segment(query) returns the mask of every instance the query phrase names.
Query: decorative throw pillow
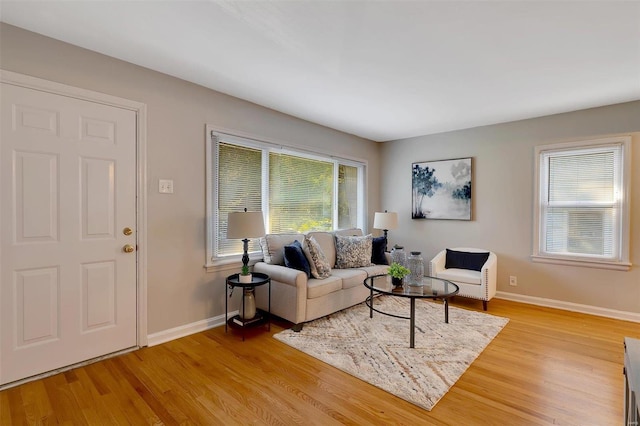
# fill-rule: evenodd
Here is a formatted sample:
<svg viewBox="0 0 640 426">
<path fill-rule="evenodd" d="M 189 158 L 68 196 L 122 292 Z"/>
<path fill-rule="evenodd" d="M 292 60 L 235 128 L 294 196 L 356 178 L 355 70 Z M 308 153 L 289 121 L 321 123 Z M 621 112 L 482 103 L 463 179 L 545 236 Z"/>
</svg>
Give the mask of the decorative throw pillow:
<svg viewBox="0 0 640 426">
<path fill-rule="evenodd" d="M 372 256 L 372 242 L 373 238 L 371 234 L 364 236 L 348 236 L 336 235 L 336 267 L 340 269 L 363 267 L 372 266 L 371 260 Z"/>
<path fill-rule="evenodd" d="M 388 265 L 388 261 L 385 252 L 385 247 L 387 242 L 386 237 L 382 236 L 378 237 L 372 239 L 372 250 L 371 263 L 378 265 Z"/>
<path fill-rule="evenodd" d="M 263 254 L 264 262 L 268 264 L 284 265 L 284 251 L 283 249 L 285 245 L 290 244 L 297 239 L 301 241 L 304 237 L 304 234 L 295 233 L 290 234 L 268 234 L 260 238 L 260 244 Z"/>
<path fill-rule="evenodd" d="M 315 274 L 312 269 L 312 275 L 316 278 L 321 279 L 329 277 L 331 272 L 331 266 L 329 263 L 320 246 L 313 236 L 305 235 L 305 244 L 308 248 L 311 258 L 311 263 L 313 263 L 315 267 Z"/>
<path fill-rule="evenodd" d="M 284 262 L 286 267 L 296 269 L 305 272 L 308 278 L 311 276 L 309 263 L 306 257 L 303 252 L 301 243 L 297 239 L 291 244 L 284 246 Z"/>
<path fill-rule="evenodd" d="M 484 264 L 487 260 L 490 254 L 489 252 L 464 252 L 446 249 L 446 255 L 445 268 L 448 269 L 454 268 L 481 271 Z"/>
<path fill-rule="evenodd" d="M 310 251 L 308 242 L 306 237 L 303 237 L 303 241 L 302 248 L 304 254 L 307 259 L 308 263 L 309 263 L 311 276 L 316 277 L 318 276 L 318 273 Z"/>
</svg>

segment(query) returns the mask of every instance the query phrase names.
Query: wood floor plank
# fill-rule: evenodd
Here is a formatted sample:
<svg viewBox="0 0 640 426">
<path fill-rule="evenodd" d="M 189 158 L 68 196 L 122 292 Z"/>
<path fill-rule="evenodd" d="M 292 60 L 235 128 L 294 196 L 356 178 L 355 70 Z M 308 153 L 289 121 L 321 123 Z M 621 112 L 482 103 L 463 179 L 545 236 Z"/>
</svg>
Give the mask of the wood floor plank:
<svg viewBox="0 0 640 426">
<path fill-rule="evenodd" d="M 244 342 L 237 333 L 220 327 L 150 348 L 146 348 L 12 388 L 0 392 L 1 425 L 44 424 L 92 425 L 96 424 L 299 425 L 375 425 L 379 424 L 434 425 L 616 425 L 622 423 L 623 377 L 623 340 L 626 336 L 640 339 L 640 324 L 495 299 L 489 305 L 489 313 L 510 318 L 509 323 L 430 412 L 411 404 L 273 339 L 272 335 L 291 325 L 281 320 L 274 321 L 270 332 L 263 329 L 250 331 Z M 481 311 L 481 303 L 457 297 L 452 306 Z"/>
</svg>

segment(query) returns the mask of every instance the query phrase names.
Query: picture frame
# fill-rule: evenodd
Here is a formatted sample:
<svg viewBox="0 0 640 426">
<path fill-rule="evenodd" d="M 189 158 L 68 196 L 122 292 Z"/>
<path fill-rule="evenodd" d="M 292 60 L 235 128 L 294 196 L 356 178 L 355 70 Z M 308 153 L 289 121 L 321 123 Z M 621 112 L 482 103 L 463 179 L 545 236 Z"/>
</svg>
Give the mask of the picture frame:
<svg viewBox="0 0 640 426">
<path fill-rule="evenodd" d="M 471 220 L 472 212 L 472 157 L 454 159 L 418 162 L 412 163 L 412 219 L 436 219 L 459 220 Z"/>
</svg>

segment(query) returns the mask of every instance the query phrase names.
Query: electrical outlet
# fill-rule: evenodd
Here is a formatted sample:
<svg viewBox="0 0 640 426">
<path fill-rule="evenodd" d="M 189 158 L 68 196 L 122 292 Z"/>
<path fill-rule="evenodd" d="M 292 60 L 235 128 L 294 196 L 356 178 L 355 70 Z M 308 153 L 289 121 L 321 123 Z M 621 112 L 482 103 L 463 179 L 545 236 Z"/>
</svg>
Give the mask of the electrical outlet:
<svg viewBox="0 0 640 426">
<path fill-rule="evenodd" d="M 512 286 L 517 286 L 517 277 L 515 276 L 510 276 L 509 281 L 509 285 Z"/>
<path fill-rule="evenodd" d="M 166 193 L 170 194 L 173 193 L 173 180 L 164 179 L 160 179 L 159 182 L 159 193 Z"/>
</svg>

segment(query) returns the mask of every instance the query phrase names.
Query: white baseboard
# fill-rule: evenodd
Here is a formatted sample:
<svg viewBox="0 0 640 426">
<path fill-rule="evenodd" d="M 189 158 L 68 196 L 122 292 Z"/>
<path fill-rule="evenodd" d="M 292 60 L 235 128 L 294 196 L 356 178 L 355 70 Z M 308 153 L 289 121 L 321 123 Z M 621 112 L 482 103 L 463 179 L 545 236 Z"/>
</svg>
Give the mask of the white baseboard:
<svg viewBox="0 0 640 426">
<path fill-rule="evenodd" d="M 549 299 L 511 293 L 498 291 L 495 298 L 529 304 L 588 314 L 622 320 L 640 323 L 640 313 L 622 311 Z M 170 329 L 148 335 L 148 346 L 154 346 L 160 344 L 219 326 L 224 325 L 225 315 L 221 315 L 214 317 Z M 239 312 L 238 311 L 228 313 L 229 319 Z"/>
<path fill-rule="evenodd" d="M 640 323 L 640 313 L 622 311 L 599 307 L 549 299 L 498 291 L 495 298 L 547 307 L 588 314 L 610 318 Z"/>
<path fill-rule="evenodd" d="M 225 314 L 177 327 L 148 335 L 148 346 L 150 347 L 183 337 L 210 329 L 225 324 Z M 239 312 L 235 311 L 233 312 L 229 312 L 228 317 L 231 318 Z"/>
</svg>

